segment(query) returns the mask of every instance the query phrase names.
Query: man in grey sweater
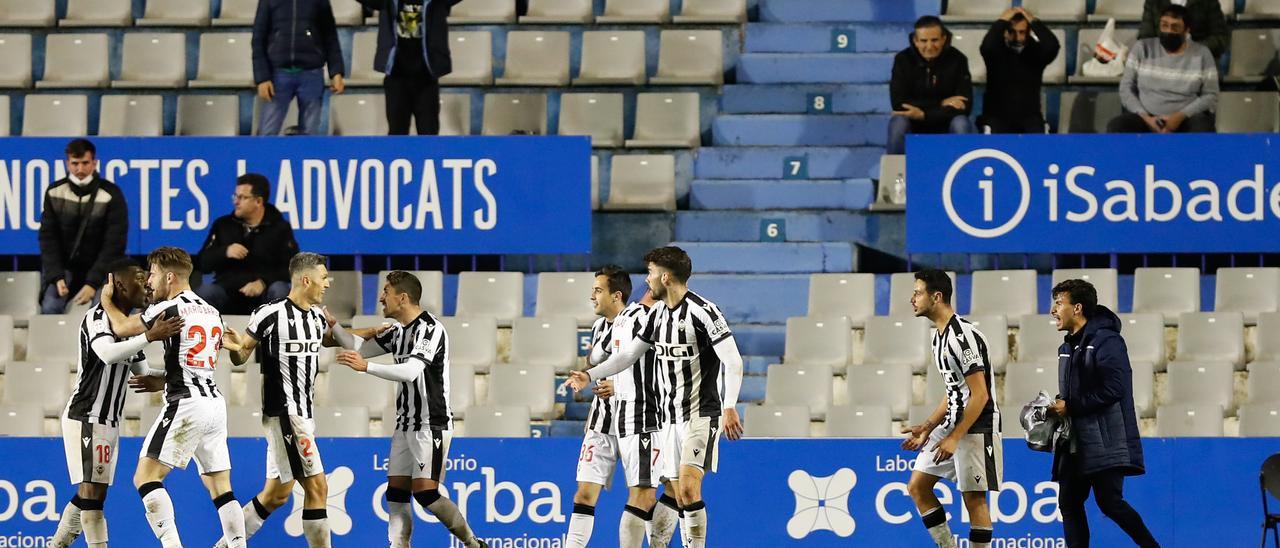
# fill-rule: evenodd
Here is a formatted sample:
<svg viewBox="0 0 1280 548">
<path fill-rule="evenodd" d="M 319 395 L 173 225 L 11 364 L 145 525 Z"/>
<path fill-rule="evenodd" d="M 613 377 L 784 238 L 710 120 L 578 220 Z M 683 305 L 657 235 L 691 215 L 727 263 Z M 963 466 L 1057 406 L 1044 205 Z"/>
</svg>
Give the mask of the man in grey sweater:
<svg viewBox="0 0 1280 548">
<path fill-rule="evenodd" d="M 1217 65 L 1209 48 L 1189 40 L 1188 13 L 1186 7 L 1171 3 L 1161 11 L 1159 37 L 1140 40 L 1131 49 L 1120 85 L 1120 96 L 1125 112 L 1108 123 L 1107 132 L 1112 133 L 1144 133 L 1215 132 L 1214 111 L 1219 90 Z"/>
</svg>

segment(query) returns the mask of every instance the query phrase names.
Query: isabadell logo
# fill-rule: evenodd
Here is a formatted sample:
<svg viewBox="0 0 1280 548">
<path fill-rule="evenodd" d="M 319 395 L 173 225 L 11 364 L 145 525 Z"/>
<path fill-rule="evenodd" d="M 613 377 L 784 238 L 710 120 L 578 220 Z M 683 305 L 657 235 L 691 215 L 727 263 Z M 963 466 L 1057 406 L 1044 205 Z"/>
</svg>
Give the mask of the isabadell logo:
<svg viewBox="0 0 1280 548">
<path fill-rule="evenodd" d="M 345 508 L 345 498 L 354 481 L 354 474 L 350 468 L 341 466 L 325 476 L 328 484 L 327 513 L 327 520 L 332 533 L 338 535 L 346 535 L 352 530 L 352 521 Z M 303 536 L 303 524 L 302 516 L 304 500 L 304 493 L 300 483 L 295 483 L 293 490 L 293 506 L 284 524 L 286 533 L 293 537 Z"/>
<path fill-rule="evenodd" d="M 985 148 L 971 151 L 958 158 L 947 171 L 941 190 L 945 212 L 956 228 L 974 237 L 986 239 L 1002 236 L 1017 227 L 1026 215 L 1031 201 L 1031 188 L 1029 179 L 1023 166 L 1012 156 L 1000 150 Z M 1012 200 L 996 199 L 998 175 L 1006 177 L 1011 174 L 1016 178 L 1020 195 L 1016 209 L 1011 212 L 997 212 L 996 203 L 1012 203 Z M 971 198 L 976 197 L 982 201 L 977 207 L 957 207 L 957 197 Z M 966 169 L 979 160 L 989 160 L 976 174 L 974 169 Z M 1004 164 L 998 171 L 994 163 Z M 1002 190 L 1008 190 L 1008 184 L 1002 186 Z M 996 173 L 1005 170 L 1012 173 Z"/>
<path fill-rule="evenodd" d="M 830 476 L 816 477 L 803 470 L 794 470 L 788 478 L 788 484 L 794 495 L 796 507 L 794 514 L 787 524 L 787 533 L 794 539 L 801 539 L 816 531 L 831 531 L 841 537 L 852 536 L 857 525 L 848 508 L 848 498 L 857 481 L 857 474 L 849 468 L 841 468 Z"/>
</svg>

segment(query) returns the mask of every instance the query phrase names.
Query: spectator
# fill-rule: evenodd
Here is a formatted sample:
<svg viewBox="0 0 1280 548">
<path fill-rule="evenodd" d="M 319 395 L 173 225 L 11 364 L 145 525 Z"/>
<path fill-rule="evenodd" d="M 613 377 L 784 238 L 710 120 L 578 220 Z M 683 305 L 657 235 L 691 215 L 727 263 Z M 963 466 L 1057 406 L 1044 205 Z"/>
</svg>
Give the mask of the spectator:
<svg viewBox="0 0 1280 548">
<path fill-rule="evenodd" d="M 1188 12 L 1186 22 L 1191 31 L 1191 39 L 1209 49 L 1215 59 L 1221 59 L 1229 48 L 1229 30 L 1219 0 L 1146 0 L 1138 39 L 1157 38 L 1160 32 L 1160 22 L 1164 9 L 1171 5 L 1185 6 Z"/>
<path fill-rule="evenodd" d="M 1061 47 L 1055 35 L 1044 23 L 1022 7 L 1008 9 L 993 24 L 984 38 L 980 50 L 987 68 L 988 80 L 985 93 L 983 114 L 979 119 L 979 125 L 988 127 L 992 133 L 1044 133 L 1045 123 L 1040 101 L 1043 71 L 1059 54 Z"/>
<path fill-rule="evenodd" d="M 950 33 L 936 16 L 923 16 L 916 21 L 913 32 L 910 36 L 912 45 L 895 55 L 890 87 L 893 114 L 889 125 L 887 150 L 888 154 L 903 154 L 905 150 L 905 137 L 907 133 L 973 133 L 973 126 L 968 118 L 972 97 L 972 84 L 966 56 L 950 45 Z"/>
<path fill-rule="evenodd" d="M 254 22 L 252 39 L 253 71 L 259 97 L 267 102 L 263 107 L 257 135 L 279 135 L 290 104 L 296 96 L 298 101 L 301 132 L 308 135 L 319 135 L 324 85 L 324 68 L 327 64 L 334 94 L 343 93 L 345 68 L 335 20 L 329 0 L 260 0 Z"/>
<path fill-rule="evenodd" d="M 236 182 L 233 213 L 216 219 L 199 254 L 200 270 L 215 274 L 214 283 L 201 285 L 196 293 L 225 314 L 249 314 L 257 305 L 286 297 L 290 288 L 289 261 L 299 251 L 291 226 L 269 201 L 271 186 L 264 176 L 251 173 L 240 176 Z"/>
<path fill-rule="evenodd" d="M 1217 66 L 1208 48 L 1188 39 L 1187 7 L 1172 4 L 1164 9 L 1160 18 L 1160 37 L 1139 40 L 1130 51 L 1120 85 L 1120 96 L 1125 112 L 1109 122 L 1107 131 L 1111 133 L 1142 133 L 1215 132 L 1214 110 L 1219 90 Z"/>
<path fill-rule="evenodd" d="M 379 27 L 374 65 L 374 69 L 385 74 L 384 87 L 387 120 L 390 135 L 408 135 L 411 117 L 419 135 L 436 135 L 439 131 L 439 79 L 452 72 L 447 18 L 453 6 L 463 0 L 436 0 L 427 2 L 424 14 L 424 0 L 357 0 L 364 6 L 379 13 Z"/>
<path fill-rule="evenodd" d="M 43 211 L 39 236 L 43 275 L 41 307 L 44 314 L 63 314 L 69 304 L 84 305 L 93 301 L 106 276 L 107 265 L 124 256 L 129 223 L 126 199 L 117 185 L 99 176 L 97 169 L 96 147 L 87 139 L 76 139 L 69 142 L 65 150 L 68 175 L 48 188 L 43 201 Z"/>
</svg>

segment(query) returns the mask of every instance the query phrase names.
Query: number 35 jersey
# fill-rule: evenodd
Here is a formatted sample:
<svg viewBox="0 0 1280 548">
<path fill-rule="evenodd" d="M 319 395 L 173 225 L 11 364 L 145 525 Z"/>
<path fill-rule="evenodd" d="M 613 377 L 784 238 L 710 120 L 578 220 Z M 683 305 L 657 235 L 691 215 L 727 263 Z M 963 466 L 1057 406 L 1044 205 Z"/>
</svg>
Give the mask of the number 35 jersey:
<svg viewBox="0 0 1280 548">
<path fill-rule="evenodd" d="M 223 324 L 219 311 L 190 290 L 185 290 L 170 299 L 153 304 L 142 313 L 142 320 L 148 327 L 160 318 L 181 317 L 184 323 L 180 333 L 164 340 L 165 398 L 168 403 L 192 397 L 221 397 L 214 379 L 214 373 L 222 344 Z"/>
</svg>

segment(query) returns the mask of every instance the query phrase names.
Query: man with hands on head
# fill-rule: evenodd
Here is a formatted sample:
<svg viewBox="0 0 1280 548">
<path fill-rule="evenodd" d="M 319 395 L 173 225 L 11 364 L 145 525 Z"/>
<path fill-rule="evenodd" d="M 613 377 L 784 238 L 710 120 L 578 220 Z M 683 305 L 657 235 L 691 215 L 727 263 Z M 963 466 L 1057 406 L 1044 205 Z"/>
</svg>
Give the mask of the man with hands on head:
<svg viewBox="0 0 1280 548">
<path fill-rule="evenodd" d="M 1044 70 L 1061 52 L 1061 44 L 1048 26 L 1023 7 L 1008 8 L 992 25 L 984 37 L 980 49 L 987 71 L 987 85 L 985 90 L 983 115 L 979 117 L 979 124 L 996 134 L 1009 133 L 1036 134 L 1045 132 L 1045 123 L 1041 101 Z"/>
<path fill-rule="evenodd" d="M 893 113 L 889 123 L 887 149 L 887 154 L 905 154 L 905 137 L 908 133 L 941 134 L 945 133 L 960 134 L 972 133 L 975 129 L 968 117 L 972 101 L 972 84 L 966 56 L 950 44 L 951 34 L 937 16 L 923 16 L 917 20 L 910 36 L 912 45 L 895 55 L 890 85 L 890 91 Z"/>
</svg>

